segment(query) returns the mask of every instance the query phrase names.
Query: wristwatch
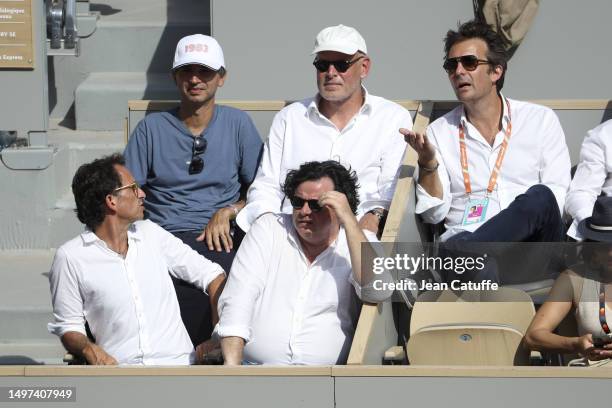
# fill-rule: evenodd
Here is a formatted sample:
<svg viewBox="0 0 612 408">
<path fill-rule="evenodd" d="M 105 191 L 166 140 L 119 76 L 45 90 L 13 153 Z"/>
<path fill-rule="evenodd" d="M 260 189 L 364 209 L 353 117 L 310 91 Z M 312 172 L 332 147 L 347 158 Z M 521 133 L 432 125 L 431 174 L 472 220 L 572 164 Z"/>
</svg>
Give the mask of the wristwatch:
<svg viewBox="0 0 612 408">
<path fill-rule="evenodd" d="M 384 218 L 385 214 L 385 210 L 382 208 L 375 208 L 371 210 L 367 212 L 367 213 L 375 215 L 378 218 L 379 222 Z"/>
</svg>

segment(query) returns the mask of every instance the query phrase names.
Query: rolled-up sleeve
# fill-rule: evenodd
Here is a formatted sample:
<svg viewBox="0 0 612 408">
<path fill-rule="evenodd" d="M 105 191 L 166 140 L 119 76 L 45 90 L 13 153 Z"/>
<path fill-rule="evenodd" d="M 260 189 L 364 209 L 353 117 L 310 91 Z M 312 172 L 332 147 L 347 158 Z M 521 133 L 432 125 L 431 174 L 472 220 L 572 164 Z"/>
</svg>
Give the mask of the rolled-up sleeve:
<svg viewBox="0 0 612 408">
<path fill-rule="evenodd" d="M 71 266 L 68 258 L 64 251 L 60 247 L 55 255 L 49 277 L 54 319 L 55 321 L 47 326 L 50 333 L 54 334 L 61 337 L 66 333 L 70 331 L 79 332 L 86 336 L 85 325 L 85 321 L 83 309 L 83 301 L 79 287 L 78 280 L 75 269 Z"/>
<path fill-rule="evenodd" d="M 409 112 L 401 107 L 394 115 L 394 119 L 386 126 L 385 130 L 388 134 L 386 140 L 386 145 L 382 153 L 381 162 L 381 170 L 377 182 L 379 197 L 378 201 L 372 200 L 361 203 L 360 208 L 361 212 L 365 213 L 375 208 L 380 207 L 389 209 L 396 187 L 401 166 L 407 145 L 399 131 L 400 128 L 412 128 L 412 119 Z"/>
<path fill-rule="evenodd" d="M 567 196 L 565 207 L 566 212 L 572 217 L 573 222 L 568 233 L 571 237 L 578 239 L 582 238 L 577 231 L 577 224 L 584 219 L 591 216 L 594 204 L 608 176 L 605 153 L 605 136 L 604 126 L 600 126 L 588 132 L 587 136 L 583 141 L 580 153 L 580 161 L 570 185 L 570 190 Z M 607 136 L 612 141 L 612 121 L 608 124 L 610 132 Z"/>
<path fill-rule="evenodd" d="M 221 338 L 235 336 L 243 338 L 247 343 L 251 337 L 252 317 L 255 305 L 264 288 L 265 276 L 269 267 L 268 260 L 272 245 L 270 234 L 267 224 L 276 218 L 271 217 L 262 217 L 255 222 L 249 232 L 244 238 L 233 262 L 232 269 L 218 303 L 219 322 L 215 330 L 216 335 Z"/>
<path fill-rule="evenodd" d="M 284 111 L 280 111 L 275 117 L 271 126 L 269 135 L 266 141 L 260 164 L 255 178 L 248 191 L 246 206 L 239 213 L 236 220 L 243 231 L 248 232 L 251 226 L 260 215 L 269 212 L 280 212 L 281 203 L 284 196 L 281 190 L 280 183 L 280 170 L 283 148 L 283 144 L 286 125 L 286 115 Z"/>
<path fill-rule="evenodd" d="M 153 233 L 158 236 L 156 241 L 160 243 L 160 251 L 164 256 L 168 266 L 170 274 L 175 277 L 190 283 L 206 292 L 209 284 L 218 276 L 225 273 L 223 269 L 220 265 L 209 260 L 195 251 L 176 237 L 154 223 L 149 223 Z"/>
</svg>

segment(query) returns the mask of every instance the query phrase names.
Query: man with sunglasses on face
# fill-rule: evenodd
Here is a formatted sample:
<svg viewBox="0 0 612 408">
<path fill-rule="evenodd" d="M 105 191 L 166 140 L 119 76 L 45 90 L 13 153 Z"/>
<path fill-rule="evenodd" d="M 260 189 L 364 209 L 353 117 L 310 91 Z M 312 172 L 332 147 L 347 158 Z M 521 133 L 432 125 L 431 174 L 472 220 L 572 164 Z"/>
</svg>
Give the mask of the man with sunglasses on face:
<svg viewBox="0 0 612 408">
<path fill-rule="evenodd" d="M 408 111 L 391 101 L 369 94 L 362 84 L 370 71 L 371 63 L 363 37 L 352 27 L 339 25 L 325 28 L 317 35 L 313 52 L 318 91 L 316 96 L 290 105 L 282 110 L 275 116 L 265 146 L 261 164 L 256 177 L 248 192 L 246 206 L 238 215 L 237 222 L 245 232 L 257 218 L 266 212 L 291 212 L 287 202 L 281 210 L 282 192 L 280 187 L 287 172 L 305 162 L 315 160 L 335 160 L 355 170 L 359 179 L 361 203 L 357 210 L 357 215 L 363 228 L 377 233 L 382 225 L 381 221 L 389 207 L 395 188 L 399 168 L 405 149 L 405 144 L 398 136 L 399 127 L 412 128 L 412 120 Z"/>
<path fill-rule="evenodd" d="M 370 284 L 367 271 L 362 271 L 361 250 L 363 242 L 376 241 L 375 234 L 360 227 L 355 215 L 359 202 L 356 176 L 337 162 L 332 160 L 323 162 L 309 162 L 288 173 L 282 190 L 293 209 L 291 214 L 265 214 L 254 223 L 239 249 L 226 286 L 219 300 L 220 321 L 215 331 L 221 339 L 225 365 L 240 365 L 243 361 L 249 364 L 291 364 L 324 365 L 345 363 L 355 329 L 359 311 L 359 298 L 373 302 L 383 301 L 392 292 L 378 291 Z"/>
<path fill-rule="evenodd" d="M 234 108 L 215 104 L 215 92 L 226 82 L 226 70 L 223 52 L 217 41 L 209 36 L 197 34 L 182 38 L 177 45 L 172 70 L 172 75 L 180 95 L 180 107 L 169 111 L 149 114 L 137 126 L 130 137 L 125 152 L 127 166 L 146 192 L 145 207 L 147 218 L 174 234 L 201 254 L 229 270 L 242 234 L 233 224 L 236 214 L 243 206 L 247 188 L 254 178 L 262 148 L 262 141 L 252 121 L 246 113 Z M 183 318 L 193 342 L 197 344 L 211 335 L 210 311 L 205 308 L 209 302 L 202 292 L 182 282 L 175 281 Z"/>
<path fill-rule="evenodd" d="M 169 274 L 190 282 L 210 295 L 212 310 L 216 310 L 216 302 L 225 278 L 224 269 L 194 251 L 180 240 L 151 221 L 143 221 L 145 194 L 126 167 L 122 155 L 116 154 L 82 165 L 76 172 L 72 184 L 79 220 L 87 226 L 86 231 L 63 245 L 57 250 L 49 276 L 55 322 L 48 325 L 50 331 L 59 336 L 68 351 L 94 365 L 132 364 L 137 365 L 186 365 L 200 360 L 211 342 L 200 345 L 195 351 L 181 319 L 176 294 Z M 86 320 L 96 342 L 88 338 L 85 326 Z"/>
<path fill-rule="evenodd" d="M 432 123 L 425 134 L 419 134 L 406 129 L 401 130 L 406 140 L 418 153 L 417 190 L 417 211 L 428 223 L 438 223 L 445 219 L 446 230 L 441 239 L 483 242 L 558 241 L 564 239 L 561 214 L 570 179 L 570 161 L 563 131 L 557 117 L 551 109 L 530 103 L 510 99 L 501 94 L 508 58 L 502 38 L 486 24 L 478 21 L 471 21 L 460 26 L 457 31 L 450 30 L 445 37 L 445 61 L 443 65 L 455 93 L 461 105 Z"/>
</svg>

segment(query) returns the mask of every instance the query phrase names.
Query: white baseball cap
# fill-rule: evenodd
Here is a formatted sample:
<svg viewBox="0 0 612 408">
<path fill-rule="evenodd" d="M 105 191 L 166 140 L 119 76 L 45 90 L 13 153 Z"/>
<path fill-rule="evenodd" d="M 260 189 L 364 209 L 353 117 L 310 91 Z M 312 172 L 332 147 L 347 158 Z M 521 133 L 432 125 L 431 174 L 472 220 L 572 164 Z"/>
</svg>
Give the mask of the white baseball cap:
<svg viewBox="0 0 612 408">
<path fill-rule="evenodd" d="M 341 25 L 327 27 L 320 31 L 316 37 L 314 49 L 311 54 L 316 54 L 323 51 L 337 51 L 348 55 L 352 55 L 359 51 L 367 54 L 367 49 L 365 41 L 358 31 L 352 27 Z"/>
<path fill-rule="evenodd" d="M 225 66 L 224 57 L 221 47 L 215 39 L 209 36 L 200 34 L 196 34 L 184 37 L 178 42 L 175 53 L 172 69 L 173 70 L 185 65 L 194 64 L 202 65 L 216 71 Z"/>
</svg>

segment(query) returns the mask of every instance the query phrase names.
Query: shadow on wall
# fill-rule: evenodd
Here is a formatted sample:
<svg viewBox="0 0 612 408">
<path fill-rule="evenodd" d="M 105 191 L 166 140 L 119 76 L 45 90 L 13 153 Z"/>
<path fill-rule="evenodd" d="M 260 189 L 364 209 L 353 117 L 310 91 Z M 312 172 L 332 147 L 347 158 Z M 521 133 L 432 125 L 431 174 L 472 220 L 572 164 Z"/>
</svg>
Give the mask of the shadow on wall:
<svg viewBox="0 0 612 408">
<path fill-rule="evenodd" d="M 187 35 L 199 33 L 207 35 L 211 34 L 210 0 L 166 0 L 167 14 L 167 22 L 151 60 L 147 73 L 169 73 L 172 65 L 176 45 L 181 38 Z M 154 92 L 154 88 L 149 80 L 142 99 L 154 99 L 159 97 Z"/>
<path fill-rule="evenodd" d="M 93 12 L 98 12 L 103 16 L 113 15 L 118 13 L 122 11 L 121 9 L 116 9 L 109 5 L 105 4 L 90 3 L 90 10 Z"/>
</svg>

